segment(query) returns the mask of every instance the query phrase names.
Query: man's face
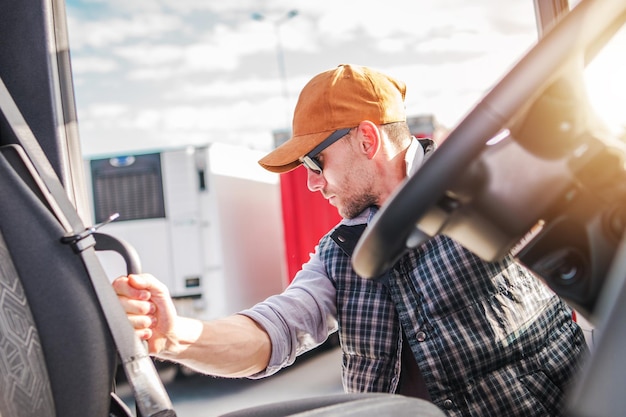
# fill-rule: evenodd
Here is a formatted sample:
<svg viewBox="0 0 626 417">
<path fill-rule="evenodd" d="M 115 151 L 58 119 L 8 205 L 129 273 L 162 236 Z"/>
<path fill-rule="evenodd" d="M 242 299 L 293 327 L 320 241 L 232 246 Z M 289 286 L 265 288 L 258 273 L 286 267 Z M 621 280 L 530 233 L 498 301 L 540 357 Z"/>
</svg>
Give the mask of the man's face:
<svg viewBox="0 0 626 417">
<path fill-rule="evenodd" d="M 356 130 L 351 132 L 349 136 L 333 144 L 320 153 L 317 159 L 322 163 L 323 171 L 319 174 L 307 169 L 307 185 L 312 192 L 319 191 L 331 204 L 337 208 L 340 215 L 345 218 L 354 218 L 369 206 L 377 204 L 378 199 L 374 192 L 375 178 L 367 163 L 367 159 L 355 149 L 358 138 L 353 136 L 357 134 Z"/>
</svg>

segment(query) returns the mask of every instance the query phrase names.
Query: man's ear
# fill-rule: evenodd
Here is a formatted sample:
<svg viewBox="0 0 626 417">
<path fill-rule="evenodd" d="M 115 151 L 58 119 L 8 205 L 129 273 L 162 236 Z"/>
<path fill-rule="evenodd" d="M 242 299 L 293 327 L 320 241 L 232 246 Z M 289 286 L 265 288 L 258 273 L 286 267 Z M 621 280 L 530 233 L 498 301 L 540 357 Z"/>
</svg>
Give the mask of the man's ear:
<svg viewBox="0 0 626 417">
<path fill-rule="evenodd" d="M 373 158 L 381 147 L 381 139 L 380 132 L 377 126 L 370 121 L 366 120 L 360 123 L 358 127 L 359 139 L 359 150 L 365 154 L 366 154 L 369 159 L 373 159 Z"/>
</svg>

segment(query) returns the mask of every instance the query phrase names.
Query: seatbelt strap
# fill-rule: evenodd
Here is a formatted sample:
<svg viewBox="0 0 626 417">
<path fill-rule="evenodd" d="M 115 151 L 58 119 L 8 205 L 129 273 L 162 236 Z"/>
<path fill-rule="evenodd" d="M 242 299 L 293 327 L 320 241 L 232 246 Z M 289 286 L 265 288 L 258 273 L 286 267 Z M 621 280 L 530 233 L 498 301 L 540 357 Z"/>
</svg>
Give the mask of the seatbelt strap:
<svg viewBox="0 0 626 417">
<path fill-rule="evenodd" d="M 41 190 L 53 213 L 67 234 L 61 240 L 69 245 L 81 257 L 90 278 L 120 356 L 125 373 L 133 392 L 140 417 L 176 417 L 173 407 L 151 359 L 142 343 L 136 335 L 123 309 L 95 252 L 96 241 L 94 237 L 95 227 L 86 228 L 53 168 L 0 77 L 0 109 L 28 158 L 25 163 L 30 160 L 32 175 Z"/>
</svg>

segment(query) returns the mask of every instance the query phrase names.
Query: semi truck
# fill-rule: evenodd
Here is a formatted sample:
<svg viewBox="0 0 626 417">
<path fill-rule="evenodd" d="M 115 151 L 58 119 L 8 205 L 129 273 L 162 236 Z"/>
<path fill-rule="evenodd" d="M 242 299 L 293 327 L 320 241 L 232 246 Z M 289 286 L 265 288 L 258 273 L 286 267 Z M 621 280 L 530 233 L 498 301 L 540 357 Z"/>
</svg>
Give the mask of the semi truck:
<svg viewBox="0 0 626 417">
<path fill-rule="evenodd" d="M 167 285 L 180 314 L 205 319 L 218 317 L 235 312 L 282 290 L 286 285 L 285 249 L 279 177 L 262 169 L 257 162 L 263 154 L 251 149 L 218 143 L 199 146 L 190 146 L 132 153 L 90 156 L 85 158 L 87 182 L 94 224 L 106 223 L 112 215 L 119 214 L 118 218 L 102 227 L 100 231 L 129 243 L 137 251 L 143 271 L 153 274 Z M 124 260 L 116 252 L 97 252 L 110 279 L 126 274 Z"/>
</svg>

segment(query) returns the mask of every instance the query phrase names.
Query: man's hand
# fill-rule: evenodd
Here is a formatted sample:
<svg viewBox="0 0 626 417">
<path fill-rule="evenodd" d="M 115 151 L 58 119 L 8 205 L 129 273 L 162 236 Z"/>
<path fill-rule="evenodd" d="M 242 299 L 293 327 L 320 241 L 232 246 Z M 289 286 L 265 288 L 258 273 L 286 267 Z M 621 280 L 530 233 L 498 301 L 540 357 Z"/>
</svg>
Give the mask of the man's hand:
<svg viewBox="0 0 626 417">
<path fill-rule="evenodd" d="M 167 350 L 177 343 L 174 330 L 177 314 L 167 287 L 150 274 L 140 274 L 118 277 L 112 284 L 127 315 L 139 338 L 148 342 L 148 349 L 150 354 L 157 354 L 163 350 Z"/>
</svg>

